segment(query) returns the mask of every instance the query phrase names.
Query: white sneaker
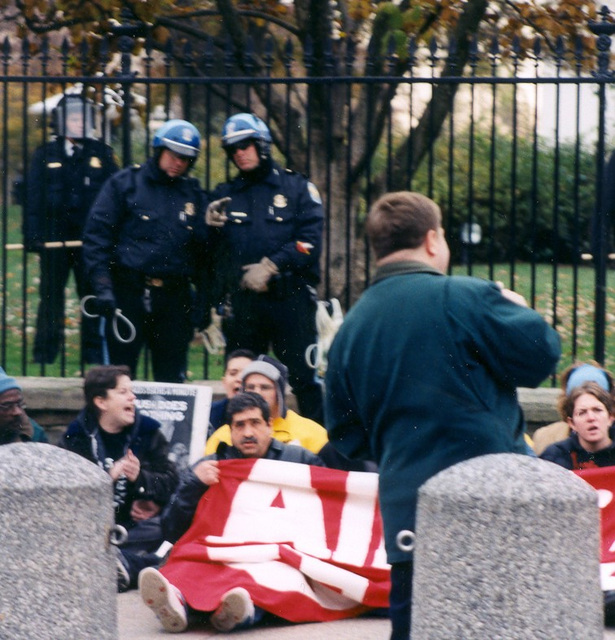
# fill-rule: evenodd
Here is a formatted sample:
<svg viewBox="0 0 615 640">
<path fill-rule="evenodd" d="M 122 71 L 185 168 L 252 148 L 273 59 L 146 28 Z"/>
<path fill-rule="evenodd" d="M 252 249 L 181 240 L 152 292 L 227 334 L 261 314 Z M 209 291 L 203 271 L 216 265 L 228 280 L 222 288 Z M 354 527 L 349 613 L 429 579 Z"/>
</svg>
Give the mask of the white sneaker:
<svg viewBox="0 0 615 640">
<path fill-rule="evenodd" d="M 187 627 L 187 611 L 184 598 L 179 590 L 175 587 L 157 570 L 152 567 L 147 567 L 140 572 L 138 580 L 140 593 L 144 603 L 153 610 L 167 632 L 176 633 L 184 631 Z"/>
<path fill-rule="evenodd" d="M 210 616 L 210 622 L 216 630 L 226 632 L 230 631 L 239 625 L 243 623 L 249 622 L 254 619 L 254 605 L 249 594 L 245 588 L 237 587 L 226 592 L 223 596 L 220 604 L 214 613 Z"/>
</svg>

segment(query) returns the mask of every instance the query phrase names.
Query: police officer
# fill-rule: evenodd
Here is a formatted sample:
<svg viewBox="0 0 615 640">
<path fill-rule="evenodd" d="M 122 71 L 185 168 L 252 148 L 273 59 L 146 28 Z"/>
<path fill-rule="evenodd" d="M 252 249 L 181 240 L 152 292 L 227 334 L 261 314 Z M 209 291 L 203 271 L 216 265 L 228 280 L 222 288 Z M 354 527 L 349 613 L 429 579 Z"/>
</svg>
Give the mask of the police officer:
<svg viewBox="0 0 615 640">
<path fill-rule="evenodd" d="M 87 270 L 96 295 L 95 307 L 107 318 L 105 335 L 111 364 L 128 364 L 134 375 L 142 345 L 146 344 L 151 351 L 154 379 L 165 382 L 181 382 L 185 379 L 188 347 L 193 334 L 193 322 L 199 323 L 193 314 L 193 294 L 191 286 L 197 259 L 202 252 L 206 229 L 204 222 L 205 198 L 197 179 L 188 177 L 188 173 L 199 153 L 200 136 L 196 128 L 188 121 L 175 119 L 166 122 L 156 132 L 153 139 L 153 155 L 143 166 L 126 168 L 107 181 L 94 204 L 87 221 L 84 237 L 84 254 Z M 136 326 L 136 337 L 129 343 L 121 342 L 127 337 L 124 324 L 112 321 L 117 308 Z"/>
<path fill-rule="evenodd" d="M 212 194 L 212 203 L 208 206 L 206 220 L 209 225 L 219 228 L 228 261 L 225 269 L 219 268 L 217 273 L 225 279 L 222 288 L 231 304 L 223 320 L 227 353 L 239 348 L 246 348 L 258 353 L 267 353 L 271 346 L 277 357 L 287 365 L 291 384 L 298 401 L 300 413 L 323 424 L 321 387 L 305 360 L 305 349 L 316 340 L 315 314 L 316 310 L 316 294 L 314 288 L 320 280 L 319 260 L 321 252 L 323 221 L 322 202 L 316 187 L 303 176 L 288 169 L 282 169 L 271 157 L 271 134 L 265 123 L 251 113 L 241 113 L 228 118 L 222 130 L 222 145 L 228 157 L 239 170 L 239 175 L 230 182 L 219 185 Z"/>
<path fill-rule="evenodd" d="M 56 138 L 38 148 L 32 157 L 27 182 L 27 195 L 25 205 L 24 236 L 26 249 L 40 253 L 40 297 L 34 346 L 34 361 L 40 363 L 52 363 L 56 358 L 63 338 L 65 289 L 71 270 L 74 274 L 77 292 L 80 297 L 91 294 L 84 269 L 81 247 L 50 248 L 44 244 L 51 242 L 81 241 L 84 226 L 88 211 L 102 185 L 118 168 L 111 148 L 96 138 L 94 103 L 76 94 L 63 96 L 52 114 Z M 101 363 L 101 343 L 97 321 L 83 317 L 81 328 L 81 346 L 84 362 Z"/>
</svg>

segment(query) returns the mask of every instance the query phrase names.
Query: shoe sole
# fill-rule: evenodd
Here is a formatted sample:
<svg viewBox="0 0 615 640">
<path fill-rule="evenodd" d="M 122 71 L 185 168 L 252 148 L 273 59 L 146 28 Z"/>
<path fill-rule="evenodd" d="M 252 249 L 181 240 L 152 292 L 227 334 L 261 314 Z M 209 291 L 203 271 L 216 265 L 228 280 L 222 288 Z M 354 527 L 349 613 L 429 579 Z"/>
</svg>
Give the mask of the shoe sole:
<svg viewBox="0 0 615 640">
<path fill-rule="evenodd" d="M 159 572 L 151 568 L 146 568 L 139 574 L 139 588 L 142 599 L 145 605 L 152 609 L 160 621 L 163 627 L 167 632 L 176 633 L 184 631 L 187 626 L 187 621 L 184 609 L 178 598 L 172 593 L 170 593 L 171 586 Z M 173 600 L 178 601 L 174 607 Z"/>
<path fill-rule="evenodd" d="M 249 618 L 254 616 L 254 608 L 246 605 L 246 597 L 247 591 L 242 590 L 241 592 L 231 592 L 224 596 L 224 598 L 218 610 L 210 617 L 210 622 L 215 629 L 219 631 L 227 632 L 232 630 L 239 625 L 247 621 Z M 243 615 L 237 615 L 239 611 Z M 221 615 L 217 615 L 219 610 Z"/>
</svg>

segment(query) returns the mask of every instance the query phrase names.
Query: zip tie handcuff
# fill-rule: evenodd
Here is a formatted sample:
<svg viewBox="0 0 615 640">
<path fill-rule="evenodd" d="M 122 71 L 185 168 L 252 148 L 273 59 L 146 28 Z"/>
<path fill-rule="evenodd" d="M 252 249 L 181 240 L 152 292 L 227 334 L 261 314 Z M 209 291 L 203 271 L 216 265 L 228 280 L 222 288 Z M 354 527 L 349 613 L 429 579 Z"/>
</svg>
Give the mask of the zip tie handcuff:
<svg viewBox="0 0 615 640">
<path fill-rule="evenodd" d="M 120 342 L 124 344 L 132 343 L 136 336 L 136 329 L 134 325 L 126 316 L 122 314 L 121 309 L 116 309 L 112 321 L 112 328 L 114 337 Z M 100 314 L 93 314 L 86 311 L 85 306 L 90 299 L 95 299 L 96 295 L 88 295 L 81 299 L 80 306 L 81 311 L 84 316 L 92 319 L 100 317 Z M 123 321 L 127 328 L 128 328 L 129 334 L 127 338 L 122 337 L 119 331 L 119 321 Z"/>
</svg>

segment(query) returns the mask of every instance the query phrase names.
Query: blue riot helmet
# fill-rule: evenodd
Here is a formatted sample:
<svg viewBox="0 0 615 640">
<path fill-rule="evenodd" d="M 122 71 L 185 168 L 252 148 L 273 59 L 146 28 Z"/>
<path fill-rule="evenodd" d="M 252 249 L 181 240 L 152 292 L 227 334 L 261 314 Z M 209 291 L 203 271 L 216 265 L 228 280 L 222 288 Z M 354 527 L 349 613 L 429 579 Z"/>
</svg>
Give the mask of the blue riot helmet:
<svg viewBox="0 0 615 640">
<path fill-rule="evenodd" d="M 261 158 L 269 158 L 272 139 L 269 128 L 261 119 L 254 115 L 249 113 L 239 113 L 228 118 L 223 127 L 222 132 L 222 146 L 226 151 L 228 156 L 232 156 L 232 147 L 236 144 L 246 140 L 253 140 Z"/>
<path fill-rule="evenodd" d="M 57 136 L 78 140 L 100 138 L 100 108 L 91 100 L 86 98 L 79 94 L 66 94 L 60 100 L 52 112 L 53 126 Z"/>
<path fill-rule="evenodd" d="M 199 153 L 201 140 L 199 132 L 194 125 L 187 121 L 179 119 L 173 119 L 164 123 L 155 133 L 152 144 L 155 152 L 160 153 L 165 147 L 177 154 L 190 158 L 193 163 Z"/>
</svg>

